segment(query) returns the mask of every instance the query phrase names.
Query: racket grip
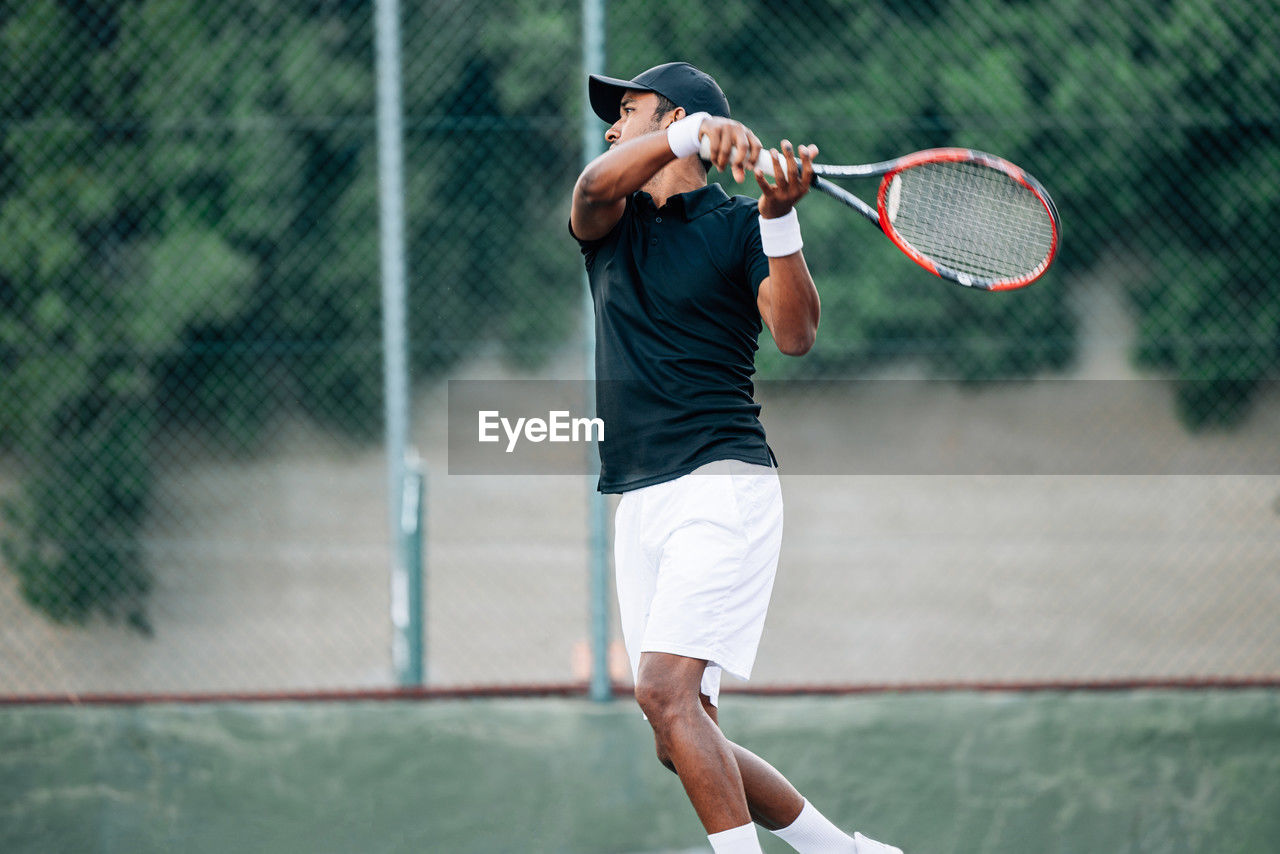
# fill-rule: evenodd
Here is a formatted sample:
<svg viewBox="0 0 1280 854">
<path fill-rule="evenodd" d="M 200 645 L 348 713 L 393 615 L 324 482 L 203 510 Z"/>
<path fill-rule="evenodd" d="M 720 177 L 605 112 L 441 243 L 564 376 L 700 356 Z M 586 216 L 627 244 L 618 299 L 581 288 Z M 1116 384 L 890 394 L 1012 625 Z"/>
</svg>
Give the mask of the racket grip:
<svg viewBox="0 0 1280 854">
<path fill-rule="evenodd" d="M 759 169 L 767 176 L 772 177 L 774 173 L 773 165 L 773 161 L 768 151 L 762 149 L 755 167 Z M 700 149 L 699 154 L 702 160 L 707 161 L 711 161 L 711 145 L 709 137 L 703 135 L 700 140 Z M 738 150 L 736 146 L 731 150 L 730 157 L 730 161 Z"/>
</svg>

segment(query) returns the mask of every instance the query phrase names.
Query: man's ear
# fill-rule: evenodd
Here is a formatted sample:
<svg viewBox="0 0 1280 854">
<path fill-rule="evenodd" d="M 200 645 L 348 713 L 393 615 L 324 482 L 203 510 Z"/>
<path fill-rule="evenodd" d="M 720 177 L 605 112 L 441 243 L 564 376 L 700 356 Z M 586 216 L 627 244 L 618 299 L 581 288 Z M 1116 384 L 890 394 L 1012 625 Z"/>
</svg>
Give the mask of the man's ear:
<svg viewBox="0 0 1280 854">
<path fill-rule="evenodd" d="M 682 107 L 675 107 L 674 109 L 667 113 L 664 119 L 663 128 L 669 127 L 673 123 L 687 116 L 686 110 Z"/>
</svg>

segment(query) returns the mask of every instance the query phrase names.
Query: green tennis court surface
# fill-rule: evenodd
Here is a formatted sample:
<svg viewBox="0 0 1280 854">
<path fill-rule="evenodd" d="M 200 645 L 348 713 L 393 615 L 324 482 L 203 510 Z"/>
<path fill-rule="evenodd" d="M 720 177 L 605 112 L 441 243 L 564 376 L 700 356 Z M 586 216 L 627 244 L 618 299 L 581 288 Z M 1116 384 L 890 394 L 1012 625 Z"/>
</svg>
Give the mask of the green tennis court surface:
<svg viewBox="0 0 1280 854">
<path fill-rule="evenodd" d="M 353 702 L 0 708 L 0 852 L 434 852 L 492 854 L 511 852 L 695 852 L 704 838 L 676 781 L 653 760 L 647 727 L 629 702 L 598 705 L 576 700 L 528 699 L 431 702 Z M 1259 852 L 1280 850 L 1280 692 L 1270 690 L 1015 694 L 936 693 L 816 698 L 726 697 L 721 721 L 731 736 L 770 759 L 836 821 L 901 845 L 908 852 Z M 788 851 L 769 837 L 766 851 Z"/>
</svg>

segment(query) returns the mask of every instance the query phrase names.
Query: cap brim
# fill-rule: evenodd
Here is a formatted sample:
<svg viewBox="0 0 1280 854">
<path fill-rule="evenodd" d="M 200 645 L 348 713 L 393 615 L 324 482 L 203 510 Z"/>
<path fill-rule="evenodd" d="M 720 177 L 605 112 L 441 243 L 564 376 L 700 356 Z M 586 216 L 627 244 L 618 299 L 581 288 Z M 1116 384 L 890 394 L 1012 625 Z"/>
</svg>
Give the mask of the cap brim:
<svg viewBox="0 0 1280 854">
<path fill-rule="evenodd" d="M 590 74 L 589 78 L 588 93 L 591 106 L 596 115 L 610 125 L 618 121 L 620 103 L 625 92 L 629 90 L 638 91 L 655 91 L 649 87 L 630 81 L 594 74 Z"/>
</svg>

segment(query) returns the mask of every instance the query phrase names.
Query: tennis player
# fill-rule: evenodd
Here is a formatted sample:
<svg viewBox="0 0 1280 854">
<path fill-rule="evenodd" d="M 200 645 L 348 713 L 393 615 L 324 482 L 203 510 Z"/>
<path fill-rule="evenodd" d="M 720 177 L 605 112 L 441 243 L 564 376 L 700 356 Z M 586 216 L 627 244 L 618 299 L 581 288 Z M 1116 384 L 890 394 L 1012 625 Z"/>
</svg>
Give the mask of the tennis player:
<svg viewBox="0 0 1280 854">
<path fill-rule="evenodd" d="M 820 311 L 818 294 L 805 262 L 795 206 L 809 188 L 816 148 L 784 142 L 773 158 L 775 181 L 753 169 L 762 146 L 754 132 L 732 118 L 725 95 L 712 77 L 684 62 L 654 66 L 629 81 L 591 74 L 588 89 L 593 111 L 611 125 L 605 135 L 611 149 L 586 166 L 573 190 L 570 229 L 585 257 L 595 309 L 598 414 L 605 423 L 599 490 L 621 494 L 615 521 L 615 559 L 622 628 L 635 679 L 636 698 L 654 731 L 659 760 L 677 774 L 717 854 L 762 852 L 753 820 L 804 853 L 901 854 L 899 850 L 856 834 L 849 836 L 823 816 L 773 766 L 725 738 L 717 726 L 717 704 L 722 670 L 746 680 L 751 672 L 773 587 L 781 541 L 783 512 L 778 476 L 753 397 L 754 356 L 763 324 L 783 354 L 802 355 L 814 344 Z M 709 139 L 712 163 L 743 182 L 750 171 L 761 189 L 759 199 L 728 196 L 718 184 L 710 184 L 699 154 L 702 137 Z"/>
</svg>

